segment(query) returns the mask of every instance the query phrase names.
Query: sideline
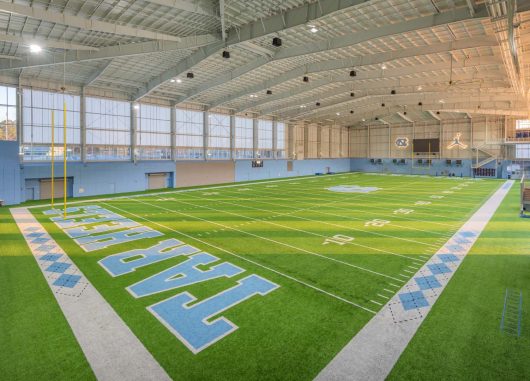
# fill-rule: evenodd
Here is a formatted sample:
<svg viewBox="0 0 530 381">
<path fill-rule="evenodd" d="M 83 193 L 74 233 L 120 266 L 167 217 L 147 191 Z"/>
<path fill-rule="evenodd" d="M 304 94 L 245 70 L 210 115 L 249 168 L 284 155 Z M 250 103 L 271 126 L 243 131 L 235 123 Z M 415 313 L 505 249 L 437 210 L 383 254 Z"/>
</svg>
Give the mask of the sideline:
<svg viewBox="0 0 530 381">
<path fill-rule="evenodd" d="M 314 381 L 345 380 L 384 380 L 388 375 L 440 295 L 478 238 L 513 185 L 514 180 L 508 180 L 489 198 L 425 265 L 420 268 L 417 272 L 336 356 L 316 377 Z"/>
<path fill-rule="evenodd" d="M 171 379 L 150 353 L 107 302 L 75 265 L 67 255 L 30 212 L 27 208 L 11 208 L 10 211 L 36 260 L 75 336 L 97 379 L 101 381 L 136 380 L 170 381 Z"/>
</svg>

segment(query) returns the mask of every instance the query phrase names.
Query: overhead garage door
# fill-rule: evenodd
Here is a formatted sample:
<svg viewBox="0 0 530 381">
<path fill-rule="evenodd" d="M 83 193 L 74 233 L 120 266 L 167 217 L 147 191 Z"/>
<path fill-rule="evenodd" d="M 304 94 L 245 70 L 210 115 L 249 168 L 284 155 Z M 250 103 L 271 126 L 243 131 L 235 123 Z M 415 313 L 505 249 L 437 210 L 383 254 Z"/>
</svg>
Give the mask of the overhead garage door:
<svg viewBox="0 0 530 381">
<path fill-rule="evenodd" d="M 151 173 L 153 174 L 148 174 L 148 189 L 158 189 L 167 188 L 167 182 L 168 174 L 166 173 Z"/>
<path fill-rule="evenodd" d="M 47 199 L 52 199 L 52 183 L 50 179 L 40 179 L 40 200 Z M 54 183 L 54 198 L 59 198 L 63 197 L 64 193 L 64 179 L 56 179 Z"/>
</svg>

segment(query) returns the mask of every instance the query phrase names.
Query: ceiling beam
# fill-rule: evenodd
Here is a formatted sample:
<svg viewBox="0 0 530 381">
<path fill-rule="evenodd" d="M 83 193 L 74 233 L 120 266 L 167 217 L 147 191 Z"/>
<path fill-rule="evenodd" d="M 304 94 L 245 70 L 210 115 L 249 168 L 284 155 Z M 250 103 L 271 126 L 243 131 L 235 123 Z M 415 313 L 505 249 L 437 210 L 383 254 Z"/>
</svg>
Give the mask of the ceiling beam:
<svg viewBox="0 0 530 381">
<path fill-rule="evenodd" d="M 479 88 L 475 87 L 448 86 L 442 82 L 432 82 L 428 84 L 424 84 L 422 91 L 418 91 L 415 85 L 411 86 L 397 86 L 393 88 L 398 93 L 392 96 L 388 87 L 384 86 L 370 86 L 370 88 L 355 93 L 355 99 L 350 96 L 350 89 L 343 92 L 334 89 L 329 91 L 326 95 L 312 100 L 310 105 L 308 101 L 304 103 L 304 112 L 308 112 L 314 110 L 322 109 L 322 106 L 316 106 L 314 102 L 318 101 L 322 104 L 330 104 L 326 107 L 331 107 L 335 104 L 342 102 L 352 102 L 361 101 L 368 97 L 380 96 L 381 103 L 394 99 L 397 95 L 408 94 L 416 94 L 419 100 L 424 92 L 449 92 L 477 90 L 486 91 L 493 89 L 506 91 L 510 91 L 510 86 L 500 74 L 490 75 L 486 75 L 480 79 L 484 81 L 484 85 Z M 265 110 L 260 114 L 265 115 L 285 115 L 289 110 L 300 111 L 300 105 L 284 107 L 265 112 L 269 110 Z M 501 79 L 495 80 L 497 78 Z"/>
<path fill-rule="evenodd" d="M 33 54 L 23 57 L 21 62 L 16 64 L 4 63 L 0 63 L 0 70 L 6 70 L 57 65 L 67 63 L 76 63 L 97 60 L 103 60 L 115 58 L 171 51 L 194 48 L 210 44 L 214 42 L 219 41 L 219 37 L 214 35 L 199 35 L 197 36 L 182 37 L 179 42 L 165 41 L 151 41 L 139 43 L 109 46 L 98 49 L 91 48 L 96 51 L 84 52 L 73 52 L 69 51 L 65 53 L 67 54 L 46 52 L 46 54 Z M 3 38 L 0 33 L 0 42 Z"/>
<path fill-rule="evenodd" d="M 359 85 L 370 82 L 370 86 L 382 87 L 381 81 L 389 87 L 422 85 L 431 82 L 439 82 L 446 79 L 449 80 L 450 74 L 438 73 L 434 76 L 430 77 L 416 78 L 400 78 L 404 76 L 437 72 L 446 70 L 449 71 L 449 63 L 441 62 L 442 63 L 413 65 L 405 67 L 386 69 L 383 73 L 379 70 L 362 71 L 358 71 L 356 77 L 350 77 L 348 73 L 343 73 L 320 80 L 313 81 L 308 84 L 304 84 L 288 91 L 267 96 L 261 97 L 258 101 L 254 101 L 238 109 L 239 112 L 249 109 L 259 109 L 265 113 L 271 111 L 279 102 L 282 107 L 286 107 L 300 102 L 300 95 L 314 91 L 318 91 L 324 86 L 332 84 L 343 84 L 338 91 L 343 91 L 356 92 Z M 470 67 L 482 69 L 495 65 L 503 65 L 502 59 L 494 56 L 477 59 L 473 59 L 463 62 L 453 63 L 453 69 Z M 459 75 L 453 74 L 453 80 L 471 79 L 478 75 L 476 72 L 469 75 Z M 263 109 L 259 107 L 273 102 L 275 103 Z"/>
<path fill-rule="evenodd" d="M 61 49 L 73 50 L 90 51 L 98 51 L 98 48 L 86 45 L 45 38 L 20 36 L 8 34 L 4 32 L 0 32 L 0 41 L 24 45 L 28 46 L 32 44 L 36 44 L 44 48 Z"/>
<path fill-rule="evenodd" d="M 88 87 L 89 86 L 99 78 L 112 63 L 112 60 L 109 60 L 108 62 L 101 67 L 96 70 L 85 80 L 84 87 Z"/>
<path fill-rule="evenodd" d="M 171 41 L 179 41 L 180 37 L 151 31 L 132 26 L 127 26 L 109 22 L 89 19 L 84 17 L 66 14 L 43 8 L 12 3 L 2 1 L 0 4 L 0 11 L 24 16 L 35 19 L 90 31 L 115 34 L 132 37 Z"/>
<path fill-rule="evenodd" d="M 397 115 L 406 121 L 412 123 L 414 123 L 414 121 L 405 115 L 404 116 L 403 112 L 397 112 Z"/>
<path fill-rule="evenodd" d="M 439 121 L 441 121 L 441 118 L 436 115 L 433 111 L 430 110 L 426 111 L 431 115 L 431 117 Z"/>
<path fill-rule="evenodd" d="M 167 7 L 201 15 L 217 17 L 219 15 L 216 11 L 214 1 L 208 0 L 189 1 L 183 0 L 146 0 L 147 2 Z"/>
<path fill-rule="evenodd" d="M 509 91 L 498 92 L 488 91 L 479 91 L 472 89 L 460 89 L 457 91 L 437 91 L 418 93 L 406 93 L 385 97 L 377 94 L 373 95 L 368 95 L 361 98 L 348 100 L 325 106 L 316 107 L 310 110 L 305 110 L 301 112 L 282 114 L 281 117 L 285 119 L 312 117 L 326 112 L 331 115 L 338 111 L 347 110 L 351 109 L 356 110 L 361 107 L 371 107 L 375 110 L 385 110 L 385 108 L 397 103 L 404 105 L 408 103 L 416 104 L 419 102 L 425 103 L 433 101 L 437 102 L 441 99 L 449 99 L 453 103 L 457 100 L 467 101 L 471 97 L 481 101 L 483 100 L 502 101 L 502 100 L 511 101 L 521 100 L 521 97 L 514 93 Z M 380 106 L 382 102 L 385 103 L 385 107 Z M 358 104 L 362 102 L 366 103 Z"/>
<path fill-rule="evenodd" d="M 369 1 L 370 0 L 322 0 L 312 3 L 306 3 L 302 5 L 268 17 L 245 24 L 236 29 L 230 30 L 227 34 L 226 43 L 216 43 L 195 53 L 193 57 L 189 57 L 179 62 L 173 67 L 152 77 L 138 93 L 134 95 L 134 100 L 138 100 L 148 94 L 166 81 L 179 75 L 189 70 L 194 66 L 218 52 L 221 48 L 257 38 L 266 35 L 298 26 L 334 13 L 339 11 L 344 10 Z"/>
<path fill-rule="evenodd" d="M 251 94 L 258 93 L 265 91 L 290 80 L 300 78 L 308 73 L 345 69 L 380 64 L 399 59 L 423 56 L 425 55 L 442 53 L 484 47 L 498 47 L 496 38 L 492 36 L 486 36 L 484 37 L 471 38 L 424 46 L 366 55 L 344 59 L 330 60 L 308 64 L 307 66 L 298 67 L 278 76 L 264 81 L 258 84 L 219 99 L 210 105 L 213 108 L 232 101 L 241 97 L 247 97 Z M 321 86 L 323 82 L 310 82 L 308 86 Z M 253 106 L 249 104 L 249 109 Z"/>
<path fill-rule="evenodd" d="M 466 1 L 470 15 L 473 17 L 474 17 L 477 6 L 476 1 L 474 0 L 466 0 Z"/>
</svg>

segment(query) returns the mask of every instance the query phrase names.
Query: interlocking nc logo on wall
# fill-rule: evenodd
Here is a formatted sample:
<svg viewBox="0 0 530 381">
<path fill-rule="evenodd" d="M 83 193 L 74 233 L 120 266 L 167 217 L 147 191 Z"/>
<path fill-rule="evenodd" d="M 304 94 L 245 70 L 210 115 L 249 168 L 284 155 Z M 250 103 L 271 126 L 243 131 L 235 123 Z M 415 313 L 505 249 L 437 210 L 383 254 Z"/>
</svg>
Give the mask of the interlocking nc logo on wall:
<svg viewBox="0 0 530 381">
<path fill-rule="evenodd" d="M 409 139 L 406 137 L 398 137 L 395 141 L 395 146 L 398 148 L 407 148 L 409 145 Z"/>
<path fill-rule="evenodd" d="M 463 148 L 461 149 L 465 149 L 469 146 L 461 142 L 461 132 L 458 132 L 453 138 L 452 142 L 447 146 L 447 149 L 451 149 L 450 150 L 456 147 Z"/>
</svg>

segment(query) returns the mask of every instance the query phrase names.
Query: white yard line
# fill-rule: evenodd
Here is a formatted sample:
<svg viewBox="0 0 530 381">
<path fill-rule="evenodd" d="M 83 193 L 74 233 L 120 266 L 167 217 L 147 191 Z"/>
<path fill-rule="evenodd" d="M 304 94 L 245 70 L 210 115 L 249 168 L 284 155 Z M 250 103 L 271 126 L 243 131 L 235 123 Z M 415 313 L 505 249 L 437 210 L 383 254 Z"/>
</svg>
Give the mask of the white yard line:
<svg viewBox="0 0 530 381">
<path fill-rule="evenodd" d="M 72 201 L 68 201 L 68 205 L 85 203 L 109 201 L 122 198 L 132 198 L 146 196 L 151 196 L 158 195 L 156 196 L 171 194 L 182 193 L 215 189 L 242 187 L 260 184 L 303 180 L 314 179 L 315 176 L 310 175 L 306 177 L 302 177 L 284 178 L 276 180 L 258 181 L 249 183 L 245 182 L 235 184 L 212 186 L 208 186 L 196 188 L 165 191 L 153 193 L 145 193 L 123 196 L 113 196 L 102 198 L 91 198 L 86 200 Z M 332 176 L 347 175 L 349 176 L 360 175 L 360 172 L 342 172 L 330 175 L 325 175 L 328 177 Z M 26 207 L 28 209 L 46 207 L 50 207 L 52 204 L 40 204 Z"/>
<path fill-rule="evenodd" d="M 136 218 L 141 219 L 150 223 L 199 242 L 203 244 L 221 251 L 229 255 L 233 256 L 281 276 L 319 292 L 343 302 L 354 306 L 371 313 L 375 314 L 376 312 L 361 305 L 324 290 L 293 277 L 243 256 L 237 254 L 225 249 L 178 230 L 172 228 L 168 226 L 148 219 L 142 216 L 108 203 L 103 202 L 107 207 L 116 209 L 123 213 L 128 214 Z"/>
<path fill-rule="evenodd" d="M 10 210 L 32 253 L 72 330 L 98 381 L 135 380 L 167 381 L 171 380 L 164 370 L 114 310 L 75 265 L 68 256 L 31 213 L 27 208 L 12 208 Z"/>
<path fill-rule="evenodd" d="M 505 182 L 416 274 L 363 328 L 316 377 L 315 381 L 341 380 L 384 380 L 388 375 L 440 295 L 494 214 L 513 184 L 513 180 Z"/>
<path fill-rule="evenodd" d="M 183 213 L 177 210 L 166 208 L 161 206 L 136 199 L 131 199 L 132 201 L 137 202 L 170 212 L 175 213 L 199 220 L 228 229 L 235 231 L 263 240 L 294 249 L 295 250 L 311 255 L 319 257 L 329 261 L 335 262 L 377 276 L 400 281 L 398 278 L 356 265 L 346 262 L 314 252 L 288 244 L 287 243 L 278 241 L 249 232 L 225 225 L 224 224 L 212 221 L 185 213 Z M 205 207 L 207 209 L 211 209 L 206 207 Z"/>
</svg>

